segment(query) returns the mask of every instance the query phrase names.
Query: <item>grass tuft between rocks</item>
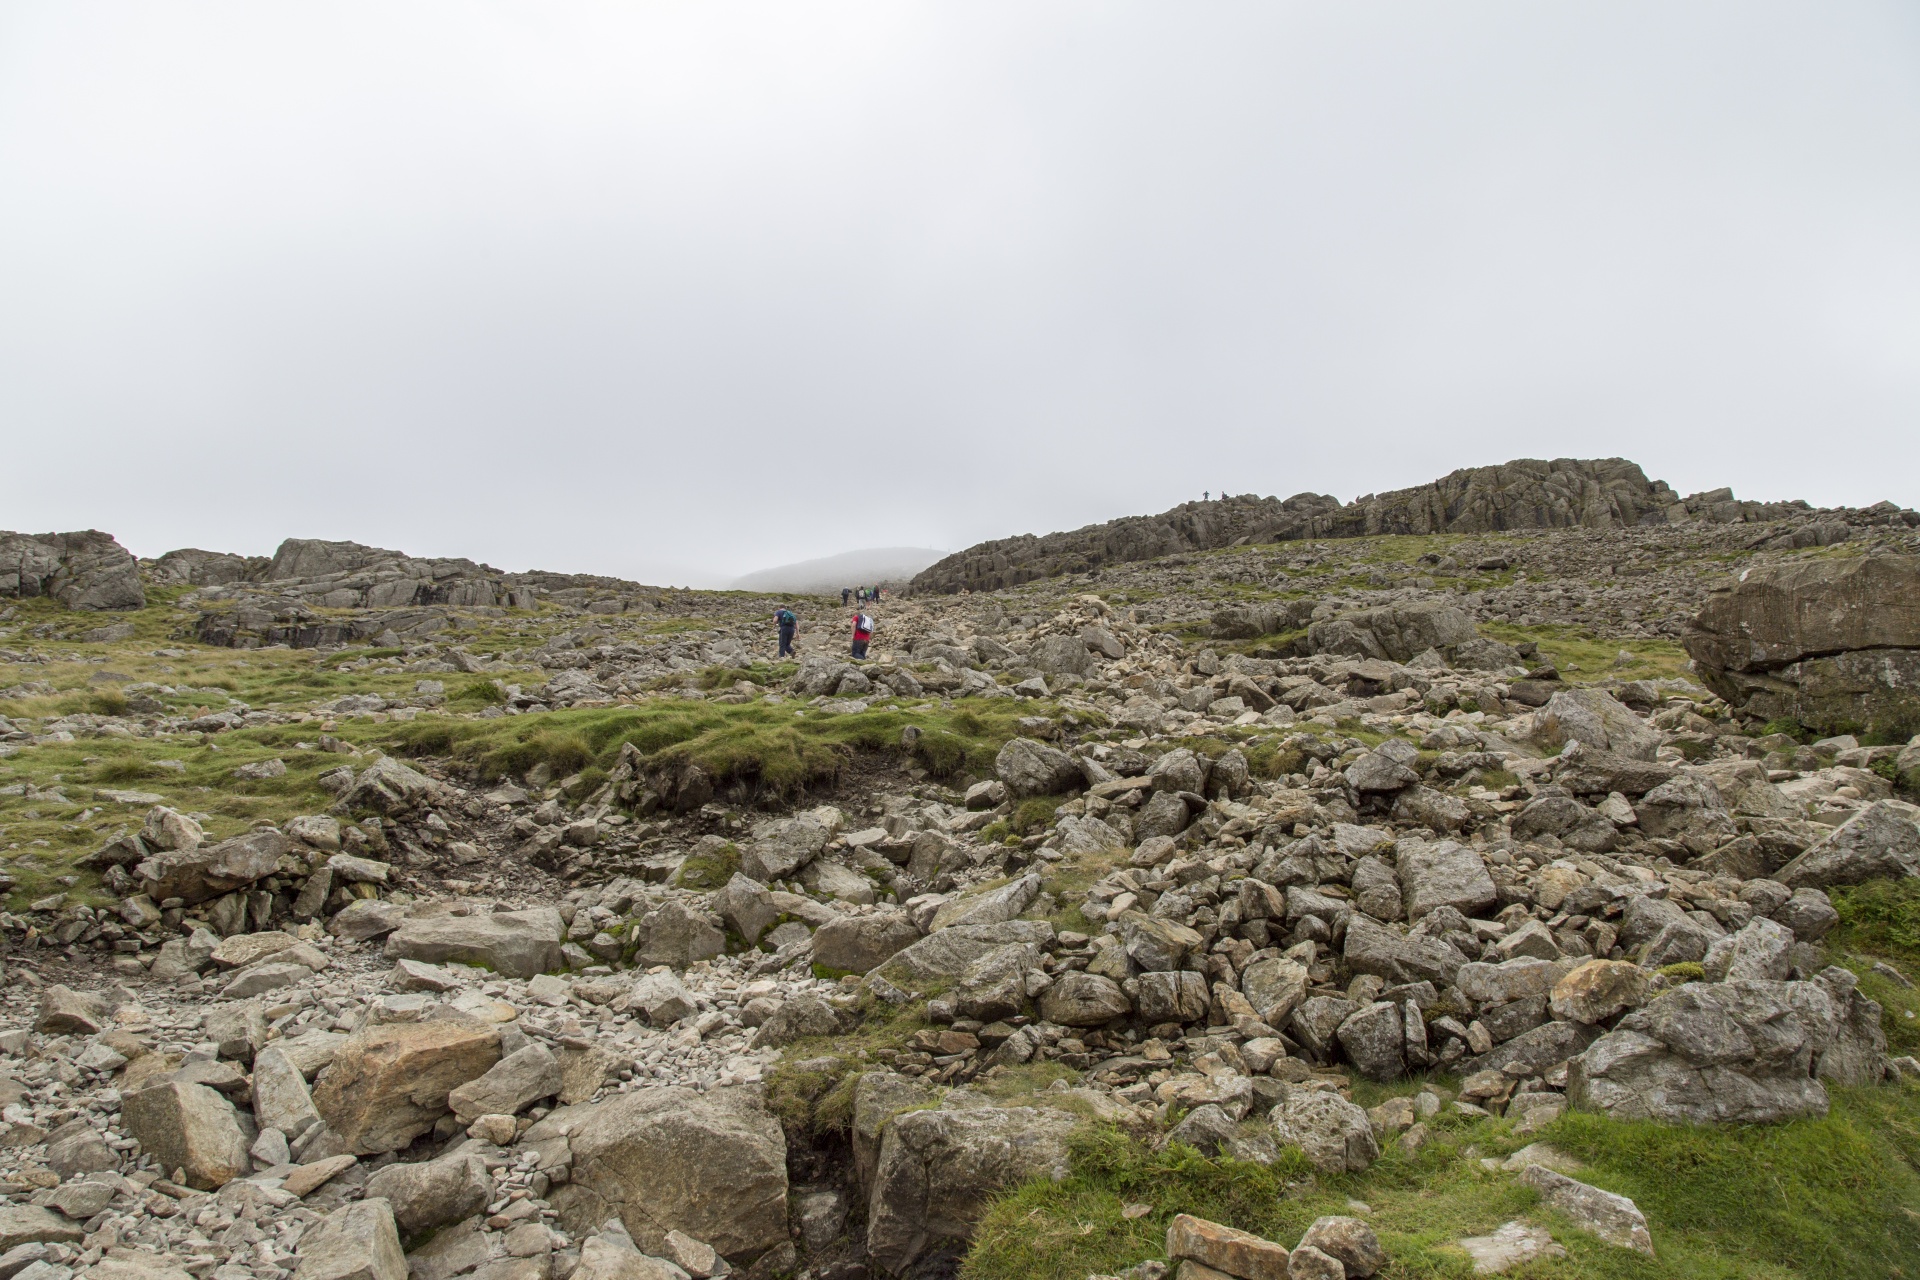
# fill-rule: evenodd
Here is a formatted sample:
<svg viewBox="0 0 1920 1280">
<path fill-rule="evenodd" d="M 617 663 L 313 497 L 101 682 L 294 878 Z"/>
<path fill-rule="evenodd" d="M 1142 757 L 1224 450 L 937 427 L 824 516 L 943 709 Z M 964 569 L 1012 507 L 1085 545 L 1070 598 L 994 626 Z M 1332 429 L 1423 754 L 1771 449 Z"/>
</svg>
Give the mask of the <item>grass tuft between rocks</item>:
<svg viewBox="0 0 1920 1280">
<path fill-rule="evenodd" d="M 1292 1245 L 1318 1216 L 1354 1212 L 1349 1200 L 1361 1200 L 1391 1259 L 1386 1280 L 1469 1277 L 1472 1262 L 1454 1243 L 1518 1218 L 1548 1227 L 1569 1252 L 1564 1259 L 1540 1260 L 1508 1273 L 1526 1280 L 1867 1280 L 1920 1276 L 1920 1087 L 1834 1090 L 1831 1115 L 1782 1125 L 1698 1129 L 1572 1113 L 1539 1135 L 1587 1163 L 1581 1179 L 1633 1198 L 1648 1217 L 1658 1255 L 1654 1259 L 1603 1244 L 1546 1209 L 1513 1175 L 1482 1169 L 1481 1157 L 1506 1155 L 1533 1139 L 1512 1136 L 1504 1119 L 1461 1121 L 1442 1116 L 1429 1143 L 1413 1155 L 1393 1146 L 1364 1174 L 1316 1178 L 1294 1152 L 1273 1168 L 1205 1156 L 1177 1146 L 1159 1152 L 1115 1128 L 1090 1128 L 1075 1139 L 1069 1178 L 1031 1181 L 995 1200 L 980 1227 L 962 1272 L 966 1280 L 1079 1280 L 1162 1256 L 1166 1226 L 1175 1213 L 1189 1212 Z M 1123 1216 L 1128 1205 L 1146 1206 L 1139 1218 Z"/>
</svg>

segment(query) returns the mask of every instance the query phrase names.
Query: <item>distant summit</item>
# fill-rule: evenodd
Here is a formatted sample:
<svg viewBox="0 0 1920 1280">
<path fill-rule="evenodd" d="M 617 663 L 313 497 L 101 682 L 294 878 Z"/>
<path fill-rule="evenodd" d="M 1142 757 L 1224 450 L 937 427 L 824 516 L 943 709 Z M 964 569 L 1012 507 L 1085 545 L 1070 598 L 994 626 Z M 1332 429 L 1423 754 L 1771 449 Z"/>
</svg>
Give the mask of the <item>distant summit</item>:
<svg viewBox="0 0 1920 1280">
<path fill-rule="evenodd" d="M 1346 505 L 1328 495 L 1303 493 L 1287 499 L 1244 495 L 1187 503 L 1159 515 L 1126 517 L 1074 531 L 987 541 L 938 561 L 914 578 L 913 588 L 922 591 L 994 590 L 1037 579 L 1178 553 L 1236 545 L 1387 534 L 1479 533 L 1529 529 L 1612 528 L 1697 521 L 1724 523 L 1777 520 L 1812 510 L 1805 502 L 1764 503 L 1736 501 L 1727 488 L 1683 498 L 1663 481 L 1650 481 L 1637 463 L 1618 458 L 1595 460 L 1518 460 L 1499 465 L 1462 469 L 1426 485 L 1361 497 Z"/>
<path fill-rule="evenodd" d="M 943 552 L 934 549 L 893 547 L 856 550 L 822 558 L 756 571 L 733 581 L 731 589 L 802 594 L 834 594 L 843 588 L 865 585 L 903 585 L 928 566 L 941 559 Z"/>
</svg>

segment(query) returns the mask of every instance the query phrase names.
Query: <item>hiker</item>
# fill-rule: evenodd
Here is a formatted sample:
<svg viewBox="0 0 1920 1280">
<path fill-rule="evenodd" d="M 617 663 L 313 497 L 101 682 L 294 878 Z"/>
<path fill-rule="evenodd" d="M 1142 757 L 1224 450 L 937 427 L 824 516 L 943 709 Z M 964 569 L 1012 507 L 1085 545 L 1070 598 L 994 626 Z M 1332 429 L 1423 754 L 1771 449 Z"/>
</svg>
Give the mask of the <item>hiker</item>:
<svg viewBox="0 0 1920 1280">
<path fill-rule="evenodd" d="M 851 589 L 843 588 L 841 593 L 843 608 L 847 606 L 850 600 L 851 594 Z"/>
<path fill-rule="evenodd" d="M 875 624 L 874 620 L 863 611 L 856 611 L 853 616 L 853 633 L 851 653 L 855 660 L 866 659 L 868 647 Z"/>
<path fill-rule="evenodd" d="M 782 607 L 776 612 L 775 619 L 778 628 L 779 646 L 778 657 L 784 658 L 793 656 L 793 641 L 797 624 L 797 615 L 788 608 Z"/>
</svg>

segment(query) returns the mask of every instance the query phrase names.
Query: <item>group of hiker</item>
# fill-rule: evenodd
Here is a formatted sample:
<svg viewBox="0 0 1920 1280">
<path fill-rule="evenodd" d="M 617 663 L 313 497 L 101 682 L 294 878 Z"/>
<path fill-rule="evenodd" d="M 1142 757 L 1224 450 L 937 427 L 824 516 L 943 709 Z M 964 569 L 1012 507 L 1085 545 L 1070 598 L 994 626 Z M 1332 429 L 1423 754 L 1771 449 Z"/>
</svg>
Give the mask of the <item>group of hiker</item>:
<svg viewBox="0 0 1920 1280">
<path fill-rule="evenodd" d="M 879 586 L 864 587 L 842 588 L 842 599 L 843 607 L 847 606 L 850 601 L 864 604 L 878 602 L 884 589 Z"/>
<path fill-rule="evenodd" d="M 856 660 L 866 658 L 869 644 L 876 625 L 875 620 L 863 608 L 853 613 L 851 655 Z M 779 643 L 778 656 L 784 658 L 795 656 L 793 645 L 799 619 L 791 608 L 781 607 L 775 615 Z M 843 605 L 847 602 L 848 592 L 843 591 Z M 878 588 L 873 588 L 873 599 L 878 597 Z M 862 603 L 868 598 L 863 596 Z"/>
</svg>

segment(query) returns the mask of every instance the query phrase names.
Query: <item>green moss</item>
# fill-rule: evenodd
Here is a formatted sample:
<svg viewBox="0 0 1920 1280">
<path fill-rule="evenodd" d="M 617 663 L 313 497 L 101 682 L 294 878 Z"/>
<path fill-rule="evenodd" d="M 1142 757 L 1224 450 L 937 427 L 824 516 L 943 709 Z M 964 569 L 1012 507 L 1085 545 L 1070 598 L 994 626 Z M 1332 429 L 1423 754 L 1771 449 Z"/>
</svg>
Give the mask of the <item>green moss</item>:
<svg viewBox="0 0 1920 1280">
<path fill-rule="evenodd" d="M 698 853 L 690 855 L 683 861 L 675 877 L 675 882 L 678 887 L 690 890 L 708 891 L 722 888 L 740 868 L 741 852 L 735 844 L 729 842 L 712 853 Z"/>
<path fill-rule="evenodd" d="M 1657 972 L 1675 984 L 1704 981 L 1706 977 L 1705 970 L 1700 962 L 1679 962 L 1662 967 Z"/>
</svg>

